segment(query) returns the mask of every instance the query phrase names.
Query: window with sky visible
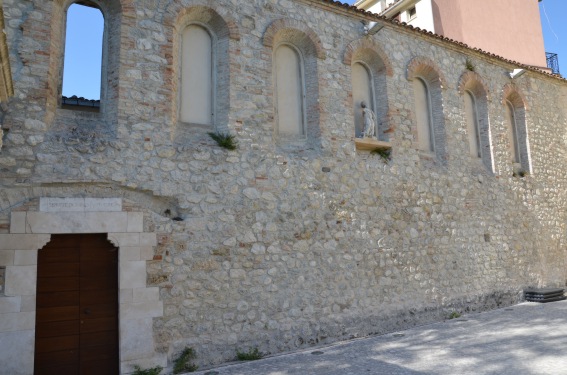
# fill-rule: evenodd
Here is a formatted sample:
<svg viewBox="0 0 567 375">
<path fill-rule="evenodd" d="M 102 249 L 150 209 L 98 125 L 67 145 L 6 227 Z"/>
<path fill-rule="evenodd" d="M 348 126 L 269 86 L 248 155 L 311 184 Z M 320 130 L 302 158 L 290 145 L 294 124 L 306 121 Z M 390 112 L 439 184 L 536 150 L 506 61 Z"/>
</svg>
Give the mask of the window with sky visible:
<svg viewBox="0 0 567 375">
<path fill-rule="evenodd" d="M 104 20 L 101 11 L 95 8 L 76 4 L 72 4 L 68 9 L 66 30 L 63 81 L 63 96 L 70 97 L 74 95 L 88 99 L 100 100 L 101 91 L 102 49 L 103 40 Z"/>
</svg>

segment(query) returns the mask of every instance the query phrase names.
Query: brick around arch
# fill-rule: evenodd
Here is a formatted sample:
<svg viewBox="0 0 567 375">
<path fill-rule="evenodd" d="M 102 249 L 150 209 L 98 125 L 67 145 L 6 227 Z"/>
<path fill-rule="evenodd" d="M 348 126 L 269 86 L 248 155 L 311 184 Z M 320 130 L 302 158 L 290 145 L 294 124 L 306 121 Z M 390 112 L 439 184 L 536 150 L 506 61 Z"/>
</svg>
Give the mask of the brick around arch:
<svg viewBox="0 0 567 375">
<path fill-rule="evenodd" d="M 407 69 L 407 79 L 411 81 L 418 76 L 423 78 L 430 82 L 439 81 L 442 87 L 446 87 L 446 80 L 438 67 L 431 59 L 424 57 L 416 57 L 409 62 Z"/>
<path fill-rule="evenodd" d="M 367 39 L 360 39 L 352 42 L 346 47 L 343 62 L 346 65 L 352 65 L 352 59 L 356 56 L 356 52 L 363 49 L 367 49 L 371 50 L 376 53 L 379 57 L 384 66 L 387 75 L 392 77 L 393 73 L 393 69 L 390 61 L 388 57 L 384 52 L 382 48 L 374 41 Z"/>
<path fill-rule="evenodd" d="M 465 71 L 461 76 L 458 84 L 457 89 L 460 94 L 463 94 L 465 90 L 470 90 L 478 95 L 482 95 L 488 97 L 489 91 L 487 88 L 487 86 L 482 78 L 478 73 L 471 71 Z"/>
<path fill-rule="evenodd" d="M 524 96 L 514 83 L 508 83 L 503 87 L 502 94 L 502 103 L 505 104 L 507 100 L 510 101 L 515 108 L 523 108 L 528 111 L 528 105 L 526 100 Z"/>
<path fill-rule="evenodd" d="M 198 19 L 200 14 L 212 14 L 214 18 L 217 18 L 223 22 L 227 29 L 229 38 L 235 40 L 240 40 L 241 35 L 236 21 L 225 8 L 217 8 L 211 7 L 209 3 L 199 2 L 187 4 L 183 1 L 179 0 L 171 3 L 166 10 L 164 18 L 164 24 L 170 26 L 178 27 L 187 18 L 191 19 L 196 18 Z"/>
<path fill-rule="evenodd" d="M 102 8 L 108 8 L 112 9 L 113 13 L 120 13 L 124 17 L 136 18 L 136 15 L 134 3 L 134 0 L 106 0 L 104 1 L 99 1 L 95 3 Z M 65 10 L 71 5 L 75 3 L 80 3 L 80 0 L 56 0 L 54 2 L 56 6 L 63 10 Z"/>
<path fill-rule="evenodd" d="M 293 29 L 298 30 L 305 34 L 310 40 L 315 48 L 316 54 L 319 59 L 326 59 L 326 54 L 322 46 L 322 42 L 316 33 L 304 23 L 295 20 L 287 19 L 280 19 L 275 21 L 269 26 L 264 34 L 263 41 L 263 45 L 267 47 L 274 47 L 274 39 L 278 33 L 284 30 Z"/>
</svg>

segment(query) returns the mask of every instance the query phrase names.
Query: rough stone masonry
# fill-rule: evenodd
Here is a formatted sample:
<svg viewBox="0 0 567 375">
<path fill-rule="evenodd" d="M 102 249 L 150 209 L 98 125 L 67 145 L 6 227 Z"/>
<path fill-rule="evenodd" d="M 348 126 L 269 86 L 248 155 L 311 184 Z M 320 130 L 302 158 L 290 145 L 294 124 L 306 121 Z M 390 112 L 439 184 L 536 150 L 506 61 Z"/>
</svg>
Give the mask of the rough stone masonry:
<svg viewBox="0 0 567 375">
<path fill-rule="evenodd" d="M 195 349 L 200 367 L 233 360 L 237 350 L 257 347 L 263 353 L 277 353 L 350 338 L 383 333 L 445 318 L 451 313 L 484 310 L 520 302 L 525 286 L 565 286 L 565 253 L 567 161 L 566 84 L 563 79 L 524 66 L 527 72 L 514 80 L 507 74 L 519 64 L 326 0 L 92 0 L 105 16 L 103 79 L 100 112 L 61 109 L 65 16 L 70 0 L 4 0 L 3 5 L 15 94 L 3 116 L 3 143 L 0 153 L 0 266 L 5 268 L 5 288 L 0 300 L 0 367 L 12 374 L 33 373 L 37 254 L 53 234 L 103 232 L 120 250 L 120 373 L 131 373 L 133 365 L 169 367 L 186 345 Z M 206 29 L 212 39 L 214 121 L 208 126 L 179 122 L 179 109 L 189 97 L 181 97 L 182 31 L 193 23 Z M 290 45 L 299 57 L 304 131 L 298 139 L 288 139 L 278 132 L 278 117 L 287 108 L 277 108 L 274 61 L 279 46 Z M 391 160 L 357 147 L 351 69 L 359 61 L 368 67 L 382 139 L 391 147 Z M 413 82 L 421 78 L 430 87 L 432 130 L 437 149 L 433 153 L 420 150 Z M 476 93 L 484 148 L 482 157 L 470 156 L 464 99 L 466 90 Z M 520 167 L 511 160 L 510 124 L 506 120 L 506 102 L 516 107 L 523 163 Z M 239 147 L 232 152 L 219 147 L 206 132 L 234 134 Z M 384 27 L 374 35 L 365 35 L 363 22 L 380 21 Z M 48 198 L 63 199 L 56 210 L 43 210 Z M 89 205 L 76 199 L 114 199 Z"/>
</svg>

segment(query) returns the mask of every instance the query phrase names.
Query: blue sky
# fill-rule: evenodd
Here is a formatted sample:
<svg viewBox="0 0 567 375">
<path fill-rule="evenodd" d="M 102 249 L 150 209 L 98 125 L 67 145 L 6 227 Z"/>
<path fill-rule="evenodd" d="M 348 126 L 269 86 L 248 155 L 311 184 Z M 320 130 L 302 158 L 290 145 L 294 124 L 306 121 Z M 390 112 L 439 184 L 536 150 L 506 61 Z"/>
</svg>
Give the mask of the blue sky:
<svg viewBox="0 0 567 375">
<path fill-rule="evenodd" d="M 101 66 L 102 54 L 102 39 L 104 22 L 101 12 L 94 8 L 72 4 L 68 10 L 63 85 L 63 96 L 70 96 L 75 95 L 89 99 L 100 99 Z"/>
<path fill-rule="evenodd" d="M 567 12 L 567 0 L 543 0 L 539 4 L 542 28 L 544 37 L 545 51 L 550 52 L 557 53 L 559 58 L 560 70 L 563 76 L 567 77 L 567 23 L 563 20 Z M 356 0 L 347 1 L 348 4 L 353 4 Z M 522 1 L 531 1 L 529 0 L 519 0 Z"/>
<path fill-rule="evenodd" d="M 63 86 L 63 96 L 70 96 L 75 95 L 89 99 L 100 99 L 100 77 L 101 67 L 103 18 L 101 12 L 96 9 L 72 4 L 68 12 L 68 21 L 66 37 L 66 47 Z M 546 52 L 556 52 L 559 56 L 560 69 L 563 75 L 567 77 L 567 23 L 563 21 L 567 10 L 567 0 L 543 0 L 539 5 Z M 349 5 L 355 2 L 350 0 Z"/>
<path fill-rule="evenodd" d="M 565 23 L 564 17 L 567 12 L 567 1 L 563 0 L 543 0 L 539 5 L 546 52 L 550 52 L 557 53 L 559 56 L 560 70 L 563 76 L 567 78 L 567 23 Z"/>
</svg>

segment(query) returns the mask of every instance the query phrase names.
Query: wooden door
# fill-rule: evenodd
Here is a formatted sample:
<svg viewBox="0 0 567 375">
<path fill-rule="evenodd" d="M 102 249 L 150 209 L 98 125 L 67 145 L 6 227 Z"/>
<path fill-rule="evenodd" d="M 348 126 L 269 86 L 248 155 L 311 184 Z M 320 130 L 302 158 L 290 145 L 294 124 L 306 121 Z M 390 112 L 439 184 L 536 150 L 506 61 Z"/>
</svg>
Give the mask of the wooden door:
<svg viewBox="0 0 567 375">
<path fill-rule="evenodd" d="M 118 249 L 108 242 L 105 234 L 82 234 L 80 235 L 53 235 L 51 240 L 38 254 L 35 355 L 34 375 L 49 374 L 81 374 L 119 374 L 118 345 Z"/>
</svg>

